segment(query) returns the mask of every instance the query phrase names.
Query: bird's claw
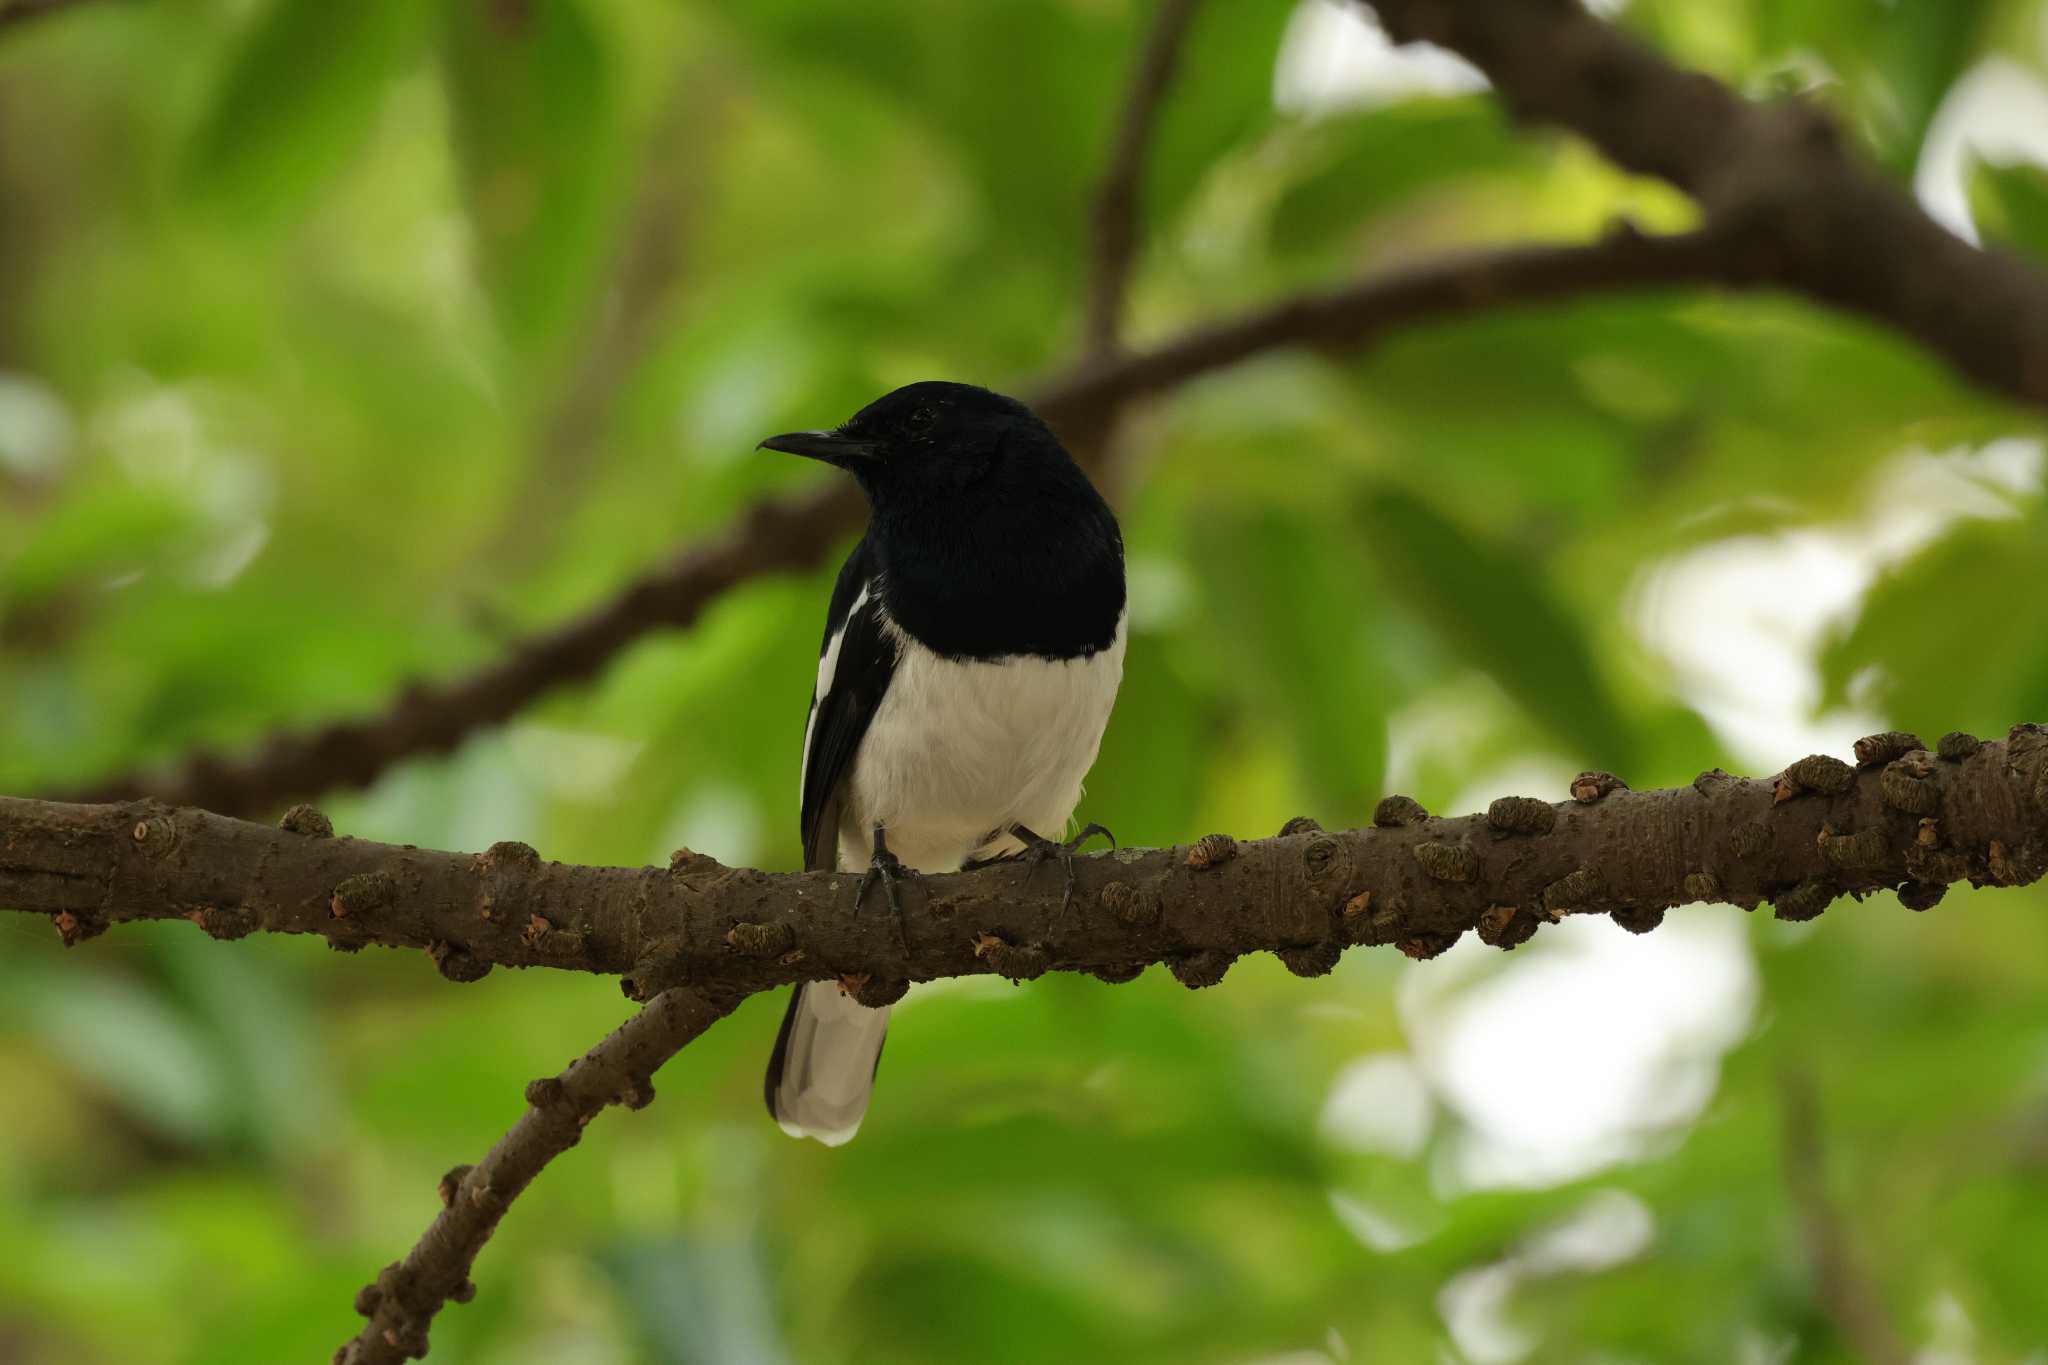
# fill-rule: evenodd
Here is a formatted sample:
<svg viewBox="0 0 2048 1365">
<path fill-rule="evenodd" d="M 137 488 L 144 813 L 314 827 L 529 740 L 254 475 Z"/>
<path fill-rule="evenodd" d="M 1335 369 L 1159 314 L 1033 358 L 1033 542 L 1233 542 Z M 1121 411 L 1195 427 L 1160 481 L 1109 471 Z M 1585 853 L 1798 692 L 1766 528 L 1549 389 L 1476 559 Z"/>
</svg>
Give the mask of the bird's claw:
<svg viewBox="0 0 2048 1365">
<path fill-rule="evenodd" d="M 874 853 L 858 887 L 854 907 L 856 913 L 866 901 L 870 888 L 879 882 L 883 886 L 885 902 L 900 917 L 903 913 L 897 891 L 897 883 L 900 878 L 920 879 L 920 874 L 904 865 L 894 854 L 882 848 Z"/>
<path fill-rule="evenodd" d="M 1103 825 L 1091 823 L 1083 828 L 1069 840 L 1062 842 L 1046 838 L 1021 825 L 1012 825 L 1010 833 L 1025 844 L 1023 855 L 1034 864 L 1057 860 L 1063 871 L 1063 896 L 1056 922 L 1071 908 L 1076 880 L 1074 865 L 1074 852 L 1091 837 L 1100 835 L 1107 839 L 1113 851 L 1117 846 L 1114 835 Z"/>
<path fill-rule="evenodd" d="M 883 889 L 885 902 L 896 917 L 900 935 L 908 949 L 907 918 L 899 898 L 897 887 L 899 880 L 907 879 L 922 885 L 923 879 L 921 872 L 904 864 L 888 849 L 877 831 L 873 854 L 857 888 L 854 906 L 856 917 L 867 898 L 870 888 L 879 882 Z"/>
</svg>

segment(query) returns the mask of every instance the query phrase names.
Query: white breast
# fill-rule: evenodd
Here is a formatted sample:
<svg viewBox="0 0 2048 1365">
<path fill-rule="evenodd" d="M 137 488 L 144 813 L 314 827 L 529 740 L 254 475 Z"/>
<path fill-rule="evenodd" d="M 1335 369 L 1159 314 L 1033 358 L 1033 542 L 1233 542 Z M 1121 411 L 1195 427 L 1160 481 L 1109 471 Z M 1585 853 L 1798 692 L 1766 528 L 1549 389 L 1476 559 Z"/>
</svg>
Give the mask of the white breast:
<svg viewBox="0 0 2048 1365">
<path fill-rule="evenodd" d="M 1060 837 L 1081 797 L 1083 779 L 1095 759 L 1121 678 L 1127 623 L 1120 617 L 1111 646 L 1083 659 L 1061 661 L 1022 656 L 990 661 L 949 661 L 909 637 L 885 616 L 883 624 L 902 650 L 894 676 L 855 758 L 840 840 L 840 866 L 864 867 L 871 851 L 871 829 L 883 825 L 891 852 L 911 867 L 929 871 L 951 870 L 967 858 L 1015 849 L 1014 839 L 988 837 L 1015 822 L 1051 839 Z"/>
</svg>

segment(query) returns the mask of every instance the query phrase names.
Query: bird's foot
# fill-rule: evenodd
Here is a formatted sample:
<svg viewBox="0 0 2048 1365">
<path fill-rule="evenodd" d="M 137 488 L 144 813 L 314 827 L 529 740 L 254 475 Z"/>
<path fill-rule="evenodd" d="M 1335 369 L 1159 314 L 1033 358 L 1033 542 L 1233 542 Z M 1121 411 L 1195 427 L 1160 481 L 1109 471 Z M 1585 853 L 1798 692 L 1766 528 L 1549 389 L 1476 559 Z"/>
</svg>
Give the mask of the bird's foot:
<svg viewBox="0 0 2048 1365">
<path fill-rule="evenodd" d="M 1117 846 L 1114 836 L 1104 825 L 1090 823 L 1065 842 L 1048 839 L 1019 824 L 1013 824 L 1008 831 L 1025 845 L 1021 855 L 1035 865 L 1047 862 L 1058 862 L 1063 871 L 1063 895 L 1058 918 L 1063 918 L 1071 905 L 1075 885 L 1074 852 L 1095 835 L 1100 835 L 1108 840 L 1113 851 Z"/>
<path fill-rule="evenodd" d="M 896 917 L 900 934 L 907 950 L 908 945 L 906 919 L 897 888 L 900 880 L 909 880 L 922 886 L 922 874 L 904 864 L 887 848 L 883 830 L 878 827 L 874 832 L 872 857 L 857 889 L 854 910 L 857 915 L 867 898 L 870 888 L 878 883 L 882 886 L 885 902 Z"/>
</svg>

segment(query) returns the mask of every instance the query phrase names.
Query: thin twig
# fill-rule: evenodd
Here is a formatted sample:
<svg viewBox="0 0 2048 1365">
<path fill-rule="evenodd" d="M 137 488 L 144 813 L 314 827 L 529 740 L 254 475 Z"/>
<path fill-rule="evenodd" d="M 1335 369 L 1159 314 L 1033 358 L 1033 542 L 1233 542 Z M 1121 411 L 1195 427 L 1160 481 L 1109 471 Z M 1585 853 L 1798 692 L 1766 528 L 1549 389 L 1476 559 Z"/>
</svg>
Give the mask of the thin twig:
<svg viewBox="0 0 2048 1365">
<path fill-rule="evenodd" d="M 719 595 L 762 574 L 811 571 L 861 521 L 862 503 L 849 484 L 827 484 L 805 494 L 761 500 L 740 515 L 730 529 L 630 583 L 612 599 L 584 615 L 515 644 L 505 656 L 462 678 L 408 685 L 385 711 L 275 733 L 244 758 L 200 750 L 166 773 L 120 773 L 63 794 L 63 799 L 94 803 L 147 797 L 227 814 L 255 815 L 332 790 L 365 786 L 402 759 L 451 750 L 472 733 L 502 723 L 549 690 L 593 676 L 620 650 L 651 631 L 686 627 Z M 1650 239 L 1623 232 L 1594 244 L 1468 255 L 1327 291 L 1306 292 L 1230 320 L 1199 327 L 1150 350 L 1096 357 L 1025 390 L 1027 401 L 1062 431 L 1095 428 L 1122 403 L 1140 395 L 1160 393 L 1260 354 L 1291 347 L 1358 349 L 1392 329 L 1520 303 L 1646 287 L 1757 283 L 1741 275 L 1722 244 L 1703 233 Z"/>
<path fill-rule="evenodd" d="M 653 1100 L 652 1076 L 674 1054 L 731 1011 L 741 998 L 738 994 L 677 989 L 659 996 L 557 1076 L 532 1082 L 526 1088 L 527 1111 L 475 1166 L 457 1166 L 443 1177 L 439 1191 L 443 1207 L 405 1259 L 391 1264 L 357 1294 L 356 1307 L 369 1321 L 334 1355 L 335 1365 L 390 1365 L 427 1355 L 431 1321 L 447 1301 L 468 1302 L 477 1290 L 469 1277 L 476 1257 L 512 1203 L 550 1161 L 578 1143 L 584 1126 L 613 1103 L 639 1110 Z"/>
<path fill-rule="evenodd" d="M 1094 247 L 1086 301 L 1083 354 L 1098 355 L 1116 347 L 1121 329 L 1123 306 L 1136 252 L 1147 153 L 1189 30 L 1200 0 L 1160 0 L 1127 90 L 1108 165 L 1099 184 L 1092 212 Z"/>
</svg>

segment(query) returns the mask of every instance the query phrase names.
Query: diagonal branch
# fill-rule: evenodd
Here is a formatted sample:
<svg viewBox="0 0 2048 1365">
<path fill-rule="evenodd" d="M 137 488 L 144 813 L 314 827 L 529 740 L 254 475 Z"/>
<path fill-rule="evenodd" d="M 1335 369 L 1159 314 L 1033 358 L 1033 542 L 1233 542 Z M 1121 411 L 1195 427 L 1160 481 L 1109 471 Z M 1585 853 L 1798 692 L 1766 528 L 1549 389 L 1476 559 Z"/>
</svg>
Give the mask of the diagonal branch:
<svg viewBox="0 0 2048 1365">
<path fill-rule="evenodd" d="M 278 731 L 247 757 L 231 758 L 203 749 L 165 775 L 128 774 L 105 779 L 74 794 L 81 801 L 103 801 L 142 796 L 229 813 L 251 814 L 271 810 L 301 796 L 366 785 L 403 759 L 451 750 L 475 731 L 500 724 L 554 687 L 592 677 L 626 646 L 655 630 L 688 626 L 721 594 L 759 575 L 813 569 L 859 516 L 859 498 L 851 486 L 827 485 L 800 496 L 761 500 L 730 529 L 628 584 L 615 598 L 586 614 L 518 642 L 505 656 L 464 677 L 441 683 L 408 685 L 387 711 L 333 721 L 308 729 Z"/>
<path fill-rule="evenodd" d="M 336 1352 L 334 1365 L 389 1365 L 426 1355 L 431 1320 L 448 1301 L 467 1302 L 476 1292 L 469 1276 L 476 1257 L 511 1204 L 550 1161 L 578 1143 L 583 1127 L 612 1103 L 642 1109 L 655 1097 L 650 1078 L 668 1059 L 732 1010 L 741 997 L 735 994 L 678 989 L 660 995 L 556 1077 L 536 1080 L 526 1087 L 527 1111 L 475 1166 L 455 1166 L 441 1180 L 442 1209 L 404 1260 L 392 1263 L 357 1294 L 356 1309 L 368 1319 L 358 1335 Z"/>
<path fill-rule="evenodd" d="M 1433 956 L 1471 928 L 1486 942 L 1511 948 L 1567 914 L 1602 913 L 1639 932 L 1655 926 L 1670 907 L 1698 901 L 1774 905 L 1780 919 L 1811 919 L 1837 897 L 1893 888 L 1915 910 L 1933 905 L 1950 883 L 2025 885 L 2048 871 L 2048 727 L 2019 726 L 2002 742 L 1950 735 L 1933 754 L 1908 735 L 1873 736 L 1858 745 L 1858 768 L 1822 755 L 1800 760 L 1773 781 L 1704 773 L 1689 787 L 1634 794 L 1605 774 L 1583 775 L 1566 803 L 1503 797 L 1483 815 L 1434 819 L 1405 797 L 1383 801 L 1372 828 L 1332 834 L 1299 820 L 1277 837 L 1240 842 L 1215 834 L 1183 848 L 1125 851 L 1077 861 L 1076 913 L 1063 914 L 1059 885 L 1024 862 L 929 877 L 899 927 L 855 914 L 857 875 L 733 869 L 682 849 L 666 869 L 545 864 L 527 845 L 503 842 L 475 856 L 335 838 L 324 817 L 301 806 L 278 829 L 149 802 L 88 806 L 0 798 L 0 906 L 52 916 L 68 943 L 135 919 L 187 919 L 218 938 L 263 931 L 319 935 L 344 951 L 374 945 L 427 950 L 445 976 L 474 981 L 494 965 L 548 966 L 621 976 L 626 993 L 642 1000 L 675 985 L 753 992 L 804 979 L 858 978 L 860 998 L 885 1002 L 912 980 L 992 973 L 1019 979 L 1062 968 L 1124 978 L 1161 961 L 1188 985 L 1210 984 L 1240 955 L 1269 951 L 1303 974 L 1326 972 L 1348 945 L 1396 944 L 1415 957 Z"/>
<path fill-rule="evenodd" d="M 1107 167 L 1098 188 L 1092 211 L 1093 255 L 1087 296 L 1083 351 L 1091 356 L 1108 352 L 1116 346 L 1122 322 L 1124 299 L 1133 266 L 1139 233 L 1139 214 L 1147 151 L 1200 0 L 1158 0 L 1158 7 L 1130 81 Z"/>
<path fill-rule="evenodd" d="M 1735 235 L 1756 273 L 1817 300 L 1869 317 L 1917 339 L 1982 384 L 2028 402 L 2048 404 L 2048 276 L 2003 249 L 1980 250 L 1951 235 L 1846 147 L 1839 129 L 1815 108 L 1795 101 L 1753 104 L 1704 74 L 1679 70 L 1650 48 L 1592 16 L 1575 0 L 1371 0 L 1387 31 L 1397 41 L 1429 40 L 1460 53 L 1482 69 L 1518 116 L 1567 126 L 1591 140 L 1620 166 L 1665 178 L 1699 199 L 1711 222 Z"/>
<path fill-rule="evenodd" d="M 763 499 L 741 514 L 730 529 L 643 576 L 591 612 L 517 643 L 506 656 L 462 678 L 407 686 L 387 711 L 278 732 L 242 758 L 201 750 L 167 773 L 120 773 L 63 795 L 71 801 L 104 802 L 143 797 L 230 814 L 257 815 L 327 791 L 364 786 L 403 759 L 451 750 L 472 733 L 502 723 L 553 688 L 593 677 L 618 652 L 651 631 L 687 627 L 718 596 L 760 575 L 814 569 L 860 521 L 861 502 L 850 486 L 834 484 L 797 496 Z M 1397 328 L 1509 305 L 1609 291 L 1671 286 L 1750 283 L 1725 243 L 1701 234 L 1647 239 L 1623 232 L 1593 244 L 1472 254 L 1329 290 L 1301 294 L 1226 321 L 1197 328 L 1150 350 L 1098 357 L 1030 387 L 1024 396 L 1056 427 L 1095 430 L 1119 405 L 1141 395 L 1161 393 L 1260 354 L 1291 347 L 1358 348 Z"/>
</svg>

